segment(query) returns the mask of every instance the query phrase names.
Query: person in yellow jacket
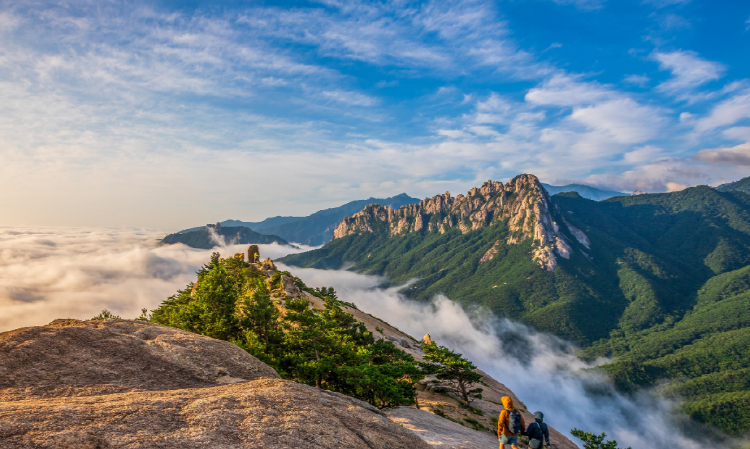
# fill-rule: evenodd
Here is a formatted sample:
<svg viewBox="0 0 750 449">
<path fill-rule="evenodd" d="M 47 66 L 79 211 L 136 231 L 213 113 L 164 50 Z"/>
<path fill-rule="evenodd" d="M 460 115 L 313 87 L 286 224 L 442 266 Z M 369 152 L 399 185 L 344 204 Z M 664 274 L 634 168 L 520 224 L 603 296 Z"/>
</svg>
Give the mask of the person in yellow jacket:
<svg viewBox="0 0 750 449">
<path fill-rule="evenodd" d="M 502 402 L 504 409 L 500 414 L 498 420 L 498 436 L 500 444 L 500 449 L 504 449 L 505 445 L 509 445 L 513 449 L 518 449 L 518 436 L 525 428 L 525 423 L 521 414 L 513 405 L 512 399 L 507 396 L 502 397 Z M 519 429 L 515 434 L 512 430 L 514 421 L 520 421 Z"/>
</svg>

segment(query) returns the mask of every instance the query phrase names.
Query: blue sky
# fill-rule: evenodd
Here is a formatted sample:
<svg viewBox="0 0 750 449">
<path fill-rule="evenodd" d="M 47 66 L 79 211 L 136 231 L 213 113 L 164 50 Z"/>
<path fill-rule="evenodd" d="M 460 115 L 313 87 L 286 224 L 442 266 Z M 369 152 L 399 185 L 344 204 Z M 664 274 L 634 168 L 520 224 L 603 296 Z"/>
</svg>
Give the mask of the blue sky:
<svg viewBox="0 0 750 449">
<path fill-rule="evenodd" d="M 0 210 L 0 225 L 136 225 L 170 230 L 225 218 L 261 219 L 271 215 L 303 215 L 350 200 L 405 192 L 418 197 L 465 191 L 487 179 L 506 180 L 519 173 L 532 173 L 552 184 L 576 182 L 623 191 L 672 191 L 699 184 L 715 185 L 750 175 L 750 3 L 743 1 L 656 0 L 636 1 L 592 0 L 377 2 L 86 2 L 0 2 Z"/>
</svg>

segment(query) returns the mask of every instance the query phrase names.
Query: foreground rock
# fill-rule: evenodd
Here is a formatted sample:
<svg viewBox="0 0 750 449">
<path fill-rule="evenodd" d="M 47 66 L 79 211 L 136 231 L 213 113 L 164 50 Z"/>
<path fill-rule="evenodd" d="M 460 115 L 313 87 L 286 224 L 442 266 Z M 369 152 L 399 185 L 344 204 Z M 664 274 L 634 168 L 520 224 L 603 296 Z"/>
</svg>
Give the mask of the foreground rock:
<svg viewBox="0 0 750 449">
<path fill-rule="evenodd" d="M 280 379 L 272 369 L 232 344 L 149 323 L 123 320 L 80 321 L 58 320 L 47 326 L 26 328 L 0 334 L 0 448 L 221 448 L 398 448 L 421 449 L 430 447 L 410 431 L 392 422 L 379 410 L 366 403 L 338 394 Z"/>
<path fill-rule="evenodd" d="M 24 328 L 0 334 L 0 401 L 7 401 L 68 396 L 87 396 L 132 391 L 148 391 L 206 387 L 267 377 L 280 378 L 274 370 L 235 345 L 177 329 L 140 321 L 120 320 L 99 320 L 93 321 L 57 320 L 46 326 Z"/>
<path fill-rule="evenodd" d="M 411 432 L 390 421 L 378 410 L 359 401 L 289 381 L 266 378 L 237 384 L 195 389 L 121 393 L 90 397 L 61 398 L 0 403 L 0 447 L 85 448 L 239 448 L 404 448 L 413 449 L 430 447 Z"/>
<path fill-rule="evenodd" d="M 426 442 L 431 445 L 446 448 L 459 449 L 482 448 L 492 448 L 498 445 L 498 438 L 489 432 L 479 432 L 424 410 L 408 407 L 399 407 L 388 411 L 387 414 L 390 419 L 415 433 Z"/>
</svg>

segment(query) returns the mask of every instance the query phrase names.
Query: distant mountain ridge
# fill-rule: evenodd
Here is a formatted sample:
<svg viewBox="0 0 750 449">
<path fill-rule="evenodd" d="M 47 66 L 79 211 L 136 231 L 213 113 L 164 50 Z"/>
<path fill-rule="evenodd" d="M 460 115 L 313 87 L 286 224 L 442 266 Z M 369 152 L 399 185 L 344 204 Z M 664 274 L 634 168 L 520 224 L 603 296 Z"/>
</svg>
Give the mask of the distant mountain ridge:
<svg viewBox="0 0 750 449">
<path fill-rule="evenodd" d="M 603 190 L 583 184 L 570 184 L 562 186 L 555 186 L 544 183 L 542 185 L 550 195 L 567 192 L 575 192 L 584 198 L 596 201 L 600 201 L 619 196 L 626 196 L 630 194 L 620 192 Z"/>
<path fill-rule="evenodd" d="M 222 226 L 219 222 L 215 225 L 208 225 L 194 230 L 181 233 L 170 234 L 160 241 L 164 244 L 171 244 L 182 243 L 194 248 L 208 249 L 231 244 L 268 244 L 275 243 L 283 245 L 289 245 L 289 242 L 275 235 L 267 235 L 258 233 L 244 226 Z"/>
<path fill-rule="evenodd" d="M 746 193 L 750 193 L 750 177 L 746 177 L 737 181 L 719 186 L 718 185 L 717 190 L 724 192 L 728 192 L 737 191 Z"/>
<path fill-rule="evenodd" d="M 287 241 L 315 246 L 328 242 L 333 236 L 333 231 L 343 218 L 360 211 L 369 204 L 378 204 L 394 208 L 398 208 L 410 204 L 418 203 L 420 201 L 404 193 L 388 198 L 374 198 L 352 201 L 341 206 L 322 210 L 305 217 L 284 217 L 280 216 L 268 218 L 259 222 L 245 222 L 238 220 L 226 220 L 219 223 L 223 226 L 243 226 L 261 234 L 274 235 Z M 176 234 L 182 234 L 202 229 L 200 227 L 183 230 Z"/>
<path fill-rule="evenodd" d="M 509 317 L 582 344 L 585 357 L 610 356 L 618 360 L 604 366 L 622 389 L 658 384 L 663 378 L 671 381 L 670 393 L 685 398 L 684 409 L 696 419 L 735 433 L 750 430 L 750 217 L 750 194 L 699 186 L 672 193 L 621 196 L 592 202 L 575 192 L 550 196 L 532 175 L 522 175 L 505 185 L 490 182 L 455 198 L 446 193 L 400 209 L 371 206 L 341 222 L 332 241 L 319 249 L 282 258 L 286 264 L 305 267 L 349 269 L 384 276 L 391 285 L 409 285 L 401 292 L 416 300 L 429 301 L 440 293 L 468 307 L 482 306 L 502 317 Z"/>
</svg>

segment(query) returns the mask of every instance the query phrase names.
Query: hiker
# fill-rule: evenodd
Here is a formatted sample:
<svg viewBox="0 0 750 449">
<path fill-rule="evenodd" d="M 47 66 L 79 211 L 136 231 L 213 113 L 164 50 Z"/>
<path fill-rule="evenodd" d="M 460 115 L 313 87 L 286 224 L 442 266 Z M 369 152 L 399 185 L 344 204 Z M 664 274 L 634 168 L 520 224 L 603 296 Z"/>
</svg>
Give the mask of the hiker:
<svg viewBox="0 0 750 449">
<path fill-rule="evenodd" d="M 544 416 L 542 412 L 538 411 L 534 413 L 535 418 L 535 422 L 530 423 L 526 431 L 526 434 L 529 438 L 529 447 L 532 449 L 541 449 L 545 446 L 550 449 L 550 439 L 548 426 L 543 421 Z"/>
<path fill-rule="evenodd" d="M 498 420 L 498 434 L 500 445 L 500 449 L 504 449 L 505 445 L 509 445 L 513 449 L 518 449 L 518 435 L 524 432 L 525 425 L 524 420 L 520 413 L 513 405 L 512 399 L 507 396 L 503 396 L 502 401 L 504 409 L 500 414 Z"/>
</svg>

